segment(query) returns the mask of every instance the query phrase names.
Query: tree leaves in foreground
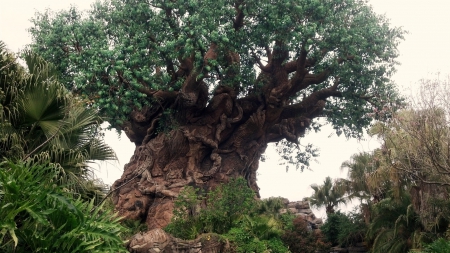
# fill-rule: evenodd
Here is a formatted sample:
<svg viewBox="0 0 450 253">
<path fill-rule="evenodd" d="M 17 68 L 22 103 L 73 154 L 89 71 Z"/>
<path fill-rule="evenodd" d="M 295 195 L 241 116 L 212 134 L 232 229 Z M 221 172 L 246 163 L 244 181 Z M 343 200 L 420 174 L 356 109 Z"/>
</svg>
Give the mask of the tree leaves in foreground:
<svg viewBox="0 0 450 253">
<path fill-rule="evenodd" d="M 0 42 L 0 159 L 6 158 L 14 161 L 27 160 L 32 160 L 36 163 L 52 163 L 61 166 L 61 179 L 65 179 L 66 187 L 83 195 L 86 200 L 98 195 L 102 195 L 104 185 L 96 181 L 89 163 L 95 161 L 116 160 L 115 152 L 105 144 L 100 133 L 100 124 L 104 121 L 98 115 L 98 111 L 92 108 L 87 108 L 83 101 L 73 96 L 58 80 L 58 74 L 53 66 L 34 53 L 28 51 L 23 53 L 24 67 L 19 64 L 15 56 L 7 50 L 4 44 Z"/>
<path fill-rule="evenodd" d="M 2 162 L 0 168 L 0 218 L 0 252 L 77 252 L 126 252 L 123 242 L 119 236 L 125 229 L 119 224 L 119 218 L 106 208 L 94 206 L 94 202 L 85 202 L 72 193 L 68 192 L 66 188 L 58 182 L 61 171 L 59 167 L 48 165 L 17 164 L 9 162 Z"/>
</svg>

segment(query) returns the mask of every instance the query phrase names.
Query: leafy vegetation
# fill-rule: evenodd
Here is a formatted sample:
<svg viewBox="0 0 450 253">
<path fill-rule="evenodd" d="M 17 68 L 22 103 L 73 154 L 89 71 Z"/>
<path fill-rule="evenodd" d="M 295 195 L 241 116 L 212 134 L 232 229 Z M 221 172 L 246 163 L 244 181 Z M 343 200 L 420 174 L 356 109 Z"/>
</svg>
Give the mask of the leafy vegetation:
<svg viewBox="0 0 450 253">
<path fill-rule="evenodd" d="M 428 245 L 425 246 L 424 250 L 415 250 L 409 252 L 411 253 L 443 253 L 450 252 L 450 242 L 448 239 L 440 238 Z"/>
<path fill-rule="evenodd" d="M 255 200 L 254 192 L 248 187 L 246 181 L 242 178 L 232 179 L 229 183 L 221 185 L 203 197 L 199 198 L 198 192 L 192 187 L 188 186 L 181 192 L 175 203 L 175 207 L 174 216 L 171 223 L 164 229 L 169 233 L 179 238 L 188 239 L 194 239 L 201 233 L 216 233 L 221 235 L 224 240 L 231 241 L 232 252 L 265 252 L 266 250 L 283 253 L 288 251 L 281 238 L 285 230 L 292 226 L 293 215 L 285 214 L 281 215 L 277 212 L 281 207 L 281 199 L 275 198 L 259 201 Z"/>
<path fill-rule="evenodd" d="M 88 164 L 94 160 L 111 160 L 116 158 L 114 152 L 103 141 L 99 132 L 99 125 L 102 121 L 95 109 L 87 108 L 83 102 L 69 93 L 58 81 L 58 75 L 51 65 L 34 53 L 25 52 L 23 56 L 25 67 L 20 65 L 14 55 L 7 51 L 5 45 L 0 41 L 0 218 L 0 252 L 126 252 L 122 235 L 126 230 L 119 222 L 120 218 L 112 212 L 112 208 L 98 204 L 100 198 L 104 196 L 105 186 L 95 179 Z"/>
<path fill-rule="evenodd" d="M 30 52 L 23 52 L 24 68 L 20 65 L 14 55 L 8 52 L 5 45 L 0 42 L 0 158 L 6 158 L 16 161 L 27 160 L 39 164 L 53 163 L 61 168 L 61 180 L 65 180 L 66 187 L 73 191 L 78 193 L 85 199 L 96 198 L 96 201 L 104 195 L 105 187 L 101 182 L 96 180 L 89 165 L 90 162 L 116 159 L 114 151 L 105 144 L 100 133 L 100 124 L 104 121 L 98 115 L 98 111 L 92 108 L 87 108 L 83 101 L 71 94 L 58 80 L 58 75 L 53 66 L 34 53 Z"/>
<path fill-rule="evenodd" d="M 316 231 L 314 233 L 308 226 L 307 221 L 300 217 L 298 217 L 293 220 L 293 227 L 286 230 L 282 237 L 283 242 L 288 246 L 291 252 L 303 252 L 307 253 L 326 252 L 330 248 L 331 244 L 326 241 L 321 233 Z"/>
<path fill-rule="evenodd" d="M 73 193 L 68 191 L 64 184 L 60 182 L 60 168 L 51 164 L 43 165 L 37 165 L 32 163 L 18 164 L 3 161 L 0 166 L 0 218 L 0 251 L 5 252 L 111 252 L 127 252 L 120 236 L 125 230 L 119 222 L 120 218 L 101 206 L 95 206 L 93 200 L 89 202 L 84 201 Z"/>
<path fill-rule="evenodd" d="M 106 0 L 95 4 L 90 11 L 82 12 L 73 7 L 65 11 L 36 13 L 30 30 L 33 40 L 30 48 L 55 64 L 66 87 L 86 96 L 91 104 L 107 117 L 112 126 L 127 131 L 132 140 L 140 144 L 145 135 L 134 123 L 146 123 L 146 129 L 156 124 L 153 134 L 159 134 L 165 122 L 171 122 L 168 126 L 187 126 L 199 115 L 219 109 L 207 105 L 206 101 L 217 100 L 226 86 L 233 101 L 252 101 L 262 94 L 262 99 L 244 113 L 250 115 L 261 105 L 283 111 L 274 129 L 284 129 L 285 134 L 273 136 L 269 142 L 277 142 L 282 146 L 280 150 L 298 152 L 294 157 L 284 156 L 293 163 L 302 162 L 307 163 L 313 150 L 309 146 L 300 152 L 295 144 L 316 116 L 326 116 L 339 134 L 344 133 L 348 136 L 360 136 L 363 128 L 368 126 L 373 118 L 386 118 L 383 108 L 388 105 L 395 109 L 401 100 L 389 79 L 396 64 L 397 46 L 404 33 L 403 29 L 390 27 L 387 18 L 376 14 L 366 2 L 358 0 L 318 1 L 297 1 L 285 0 L 276 2 L 255 0 L 243 1 L 180 1 Z M 137 111 L 147 116 L 145 120 L 133 118 Z M 312 124 L 317 130 L 321 126 Z M 381 113 L 371 114 L 375 110 Z"/>
<path fill-rule="evenodd" d="M 310 198 L 309 196 L 309 200 L 312 206 L 316 206 L 318 208 L 325 207 L 327 215 L 331 214 L 335 212 L 335 208 L 340 204 L 345 204 L 347 200 L 345 193 L 341 188 L 340 182 L 338 181 L 333 182 L 333 181 L 330 177 L 326 177 L 324 181 L 323 185 L 319 185 L 315 184 L 310 187 L 315 191 Z"/>
<path fill-rule="evenodd" d="M 359 213 L 355 212 L 351 212 L 347 214 L 342 213 L 340 211 L 328 215 L 325 223 L 320 228 L 325 237 L 327 242 L 331 243 L 332 246 L 340 246 L 344 247 L 353 246 L 364 241 L 367 228 L 362 217 Z"/>
<path fill-rule="evenodd" d="M 351 160 L 344 162 L 342 167 L 349 170 L 348 179 L 338 179 L 341 191 L 348 200 L 356 198 L 360 200 L 361 216 L 367 226 L 365 240 L 372 252 L 421 252 L 446 252 L 450 220 L 450 214 L 448 197 L 449 193 L 450 180 L 448 176 L 449 168 L 450 127 L 449 120 L 450 112 L 448 104 L 449 92 L 449 78 L 445 79 L 422 80 L 419 92 L 405 109 L 391 114 L 392 118 L 388 121 L 378 122 L 370 129 L 370 133 L 381 139 L 382 146 L 370 153 L 362 153 L 352 156 Z M 350 236 L 352 234 L 340 227 L 340 223 L 348 223 L 346 215 L 330 215 L 322 229 L 329 240 L 335 245 L 344 243 L 338 236 L 342 233 Z"/>
</svg>

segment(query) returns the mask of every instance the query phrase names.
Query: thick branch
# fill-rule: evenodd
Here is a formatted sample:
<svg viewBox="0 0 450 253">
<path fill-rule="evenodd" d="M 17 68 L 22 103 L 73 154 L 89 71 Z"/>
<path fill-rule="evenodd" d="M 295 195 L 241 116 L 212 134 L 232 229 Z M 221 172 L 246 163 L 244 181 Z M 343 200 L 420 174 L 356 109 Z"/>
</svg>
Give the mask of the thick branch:
<svg viewBox="0 0 450 253">
<path fill-rule="evenodd" d="M 307 117 L 311 119 L 318 116 L 321 113 L 317 111 L 322 110 L 325 105 L 325 100 L 330 97 L 341 97 L 342 93 L 337 90 L 337 83 L 331 87 L 317 91 L 313 93 L 307 97 L 301 102 L 293 105 L 288 105 L 284 107 L 280 117 L 282 119 L 295 118 L 301 116 Z"/>
<path fill-rule="evenodd" d="M 244 15 L 243 11 L 239 8 L 240 3 L 237 3 L 236 2 L 235 7 L 237 13 L 235 19 L 233 21 L 233 27 L 236 31 L 240 29 L 243 25 Z"/>
</svg>

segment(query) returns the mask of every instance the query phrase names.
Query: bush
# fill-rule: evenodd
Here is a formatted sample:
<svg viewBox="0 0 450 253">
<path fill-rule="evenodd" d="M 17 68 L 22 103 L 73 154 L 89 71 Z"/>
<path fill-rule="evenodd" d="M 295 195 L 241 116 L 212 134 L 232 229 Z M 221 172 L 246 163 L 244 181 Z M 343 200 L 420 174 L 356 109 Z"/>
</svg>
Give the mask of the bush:
<svg viewBox="0 0 450 253">
<path fill-rule="evenodd" d="M 119 223 L 119 218 L 106 208 L 94 206 L 94 201 L 86 202 L 79 198 L 74 199 L 73 194 L 57 182 L 60 171 L 55 167 L 40 165 L 14 164 L 5 162 L 0 164 L 0 224 L 0 252 L 109 252 L 127 252 L 119 235 L 126 230 Z"/>
<path fill-rule="evenodd" d="M 285 253 L 289 251 L 282 241 L 281 238 L 286 221 L 291 216 L 281 215 L 278 220 L 275 214 L 268 215 L 267 213 L 258 215 L 258 204 L 254 197 L 254 192 L 247 185 L 246 179 L 240 178 L 236 179 L 232 179 L 229 183 L 221 185 L 209 193 L 205 199 L 200 195 L 198 190 L 190 186 L 183 188 L 175 202 L 173 218 L 171 222 L 164 230 L 176 237 L 183 239 L 194 239 L 201 233 L 217 233 L 230 242 L 231 251 L 236 252 L 262 252 Z M 202 203 L 206 203 L 203 209 L 199 210 Z"/>
<path fill-rule="evenodd" d="M 426 246 L 424 250 L 422 251 L 410 251 L 410 253 L 446 253 L 450 252 L 450 241 L 447 240 L 443 238 L 439 238 L 430 244 Z"/>
<path fill-rule="evenodd" d="M 308 227 L 308 223 L 302 217 L 298 217 L 293 220 L 293 227 L 291 230 L 287 230 L 282 236 L 282 240 L 289 248 L 290 252 L 299 252 L 308 253 L 323 252 L 330 248 L 330 243 L 325 243 L 322 239 L 323 235 L 319 232 L 314 232 Z"/>
<path fill-rule="evenodd" d="M 339 211 L 333 214 L 329 214 L 326 221 L 321 228 L 322 231 L 325 236 L 326 240 L 332 244 L 333 247 L 339 245 L 345 247 L 353 245 L 360 242 L 364 241 L 365 234 L 367 229 L 361 214 L 354 212 L 349 213 L 348 215 L 341 213 Z"/>
<path fill-rule="evenodd" d="M 223 234 L 227 233 L 240 218 L 245 214 L 253 213 L 257 206 L 254 193 L 247 185 L 246 179 L 241 178 L 236 179 L 231 179 L 229 183 L 221 185 L 208 193 L 205 201 L 207 205 L 199 211 L 199 208 L 205 198 L 194 188 L 190 186 L 185 187 L 180 193 L 174 204 L 174 215 L 170 224 L 164 229 L 169 233 L 181 239 L 194 239 L 201 233 L 214 233 Z"/>
</svg>

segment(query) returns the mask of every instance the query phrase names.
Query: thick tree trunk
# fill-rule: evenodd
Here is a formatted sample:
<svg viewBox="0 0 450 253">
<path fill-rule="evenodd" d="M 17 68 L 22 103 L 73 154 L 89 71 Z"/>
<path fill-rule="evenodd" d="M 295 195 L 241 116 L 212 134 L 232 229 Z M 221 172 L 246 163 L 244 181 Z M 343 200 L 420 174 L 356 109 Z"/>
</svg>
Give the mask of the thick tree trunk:
<svg viewBox="0 0 450 253">
<path fill-rule="evenodd" d="M 114 183 L 113 188 L 117 190 L 114 195 L 114 202 L 119 213 L 129 219 L 145 221 L 149 230 L 166 226 L 171 221 L 174 200 L 182 188 L 187 185 L 193 185 L 209 190 L 230 179 L 242 176 L 248 181 L 248 185 L 258 194 L 259 189 L 256 183 L 256 172 L 261 154 L 265 151 L 267 144 L 263 129 L 264 119 L 264 111 L 259 110 L 240 124 L 242 117 L 242 109 L 236 109 L 236 118 L 227 118 L 226 113 L 216 120 L 210 120 L 204 124 L 197 122 L 193 124 L 188 124 L 166 133 L 160 133 L 156 135 L 147 142 L 137 146 L 135 152 L 130 161 L 125 167 L 124 173 L 121 178 Z"/>
</svg>

